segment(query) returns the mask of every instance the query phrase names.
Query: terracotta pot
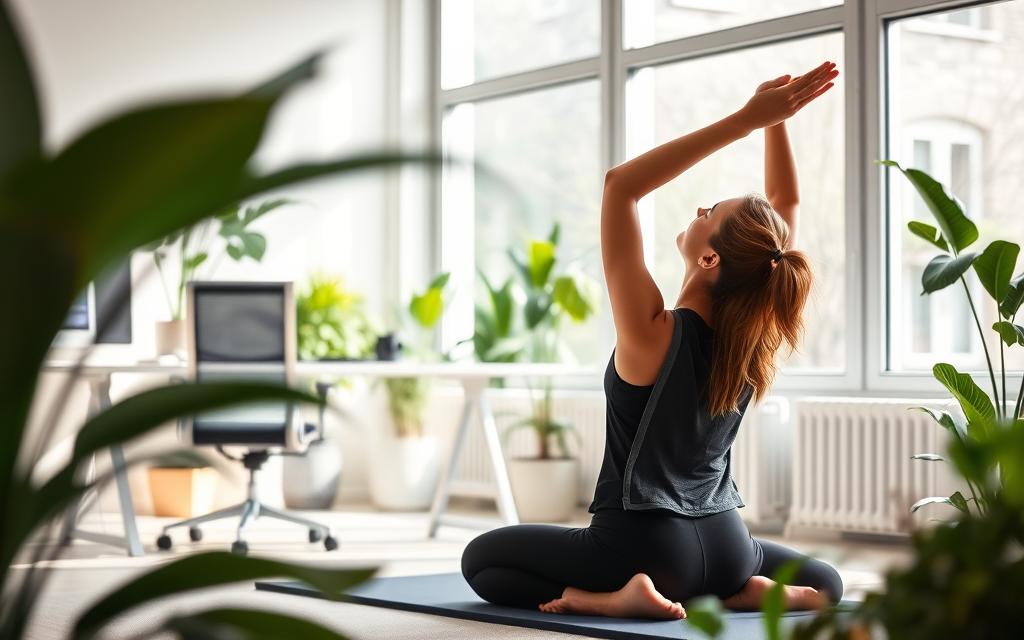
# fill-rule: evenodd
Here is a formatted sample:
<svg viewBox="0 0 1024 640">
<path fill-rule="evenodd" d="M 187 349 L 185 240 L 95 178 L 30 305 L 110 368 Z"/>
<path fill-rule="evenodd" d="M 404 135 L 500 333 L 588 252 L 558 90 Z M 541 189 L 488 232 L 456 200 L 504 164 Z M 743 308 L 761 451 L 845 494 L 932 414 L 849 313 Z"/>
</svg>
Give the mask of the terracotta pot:
<svg viewBox="0 0 1024 640">
<path fill-rule="evenodd" d="M 155 343 L 157 355 L 176 355 L 180 357 L 185 357 L 185 341 L 184 320 L 159 321 L 155 323 Z"/>
<path fill-rule="evenodd" d="M 578 502 L 579 470 L 579 461 L 574 458 L 557 458 L 551 459 L 529 458 L 514 458 L 506 461 L 512 490 L 520 520 L 524 522 L 563 522 L 572 518 Z"/>
<path fill-rule="evenodd" d="M 376 444 L 377 449 L 370 469 L 370 492 L 373 503 L 379 508 L 389 510 L 425 510 L 431 505 L 438 479 L 439 463 L 437 438 L 431 434 L 415 437 L 381 437 Z"/>
<path fill-rule="evenodd" d="M 214 503 L 217 474 L 216 470 L 211 468 L 163 468 L 156 467 L 148 469 L 149 488 L 155 516 L 187 518 L 211 512 Z"/>
</svg>

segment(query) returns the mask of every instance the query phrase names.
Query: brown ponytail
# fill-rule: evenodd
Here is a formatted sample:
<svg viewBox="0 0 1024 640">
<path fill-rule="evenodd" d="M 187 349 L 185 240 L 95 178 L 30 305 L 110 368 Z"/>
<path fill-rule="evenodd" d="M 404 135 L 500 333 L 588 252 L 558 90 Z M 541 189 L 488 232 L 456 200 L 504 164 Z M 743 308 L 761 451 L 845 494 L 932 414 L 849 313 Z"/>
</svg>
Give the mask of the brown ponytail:
<svg viewBox="0 0 1024 640">
<path fill-rule="evenodd" d="M 735 213 L 723 221 L 717 233 L 709 239 L 710 246 L 720 255 L 719 276 L 712 290 L 715 339 L 707 391 L 708 411 L 713 417 L 738 410 L 738 402 L 746 384 L 753 386 L 755 402 L 767 393 L 775 374 L 774 356 L 784 341 L 789 347 L 790 354 L 797 346 L 803 329 L 802 312 L 812 284 L 812 273 L 806 254 L 797 250 L 784 250 L 789 236 L 789 227 L 763 196 L 750 194 Z"/>
</svg>

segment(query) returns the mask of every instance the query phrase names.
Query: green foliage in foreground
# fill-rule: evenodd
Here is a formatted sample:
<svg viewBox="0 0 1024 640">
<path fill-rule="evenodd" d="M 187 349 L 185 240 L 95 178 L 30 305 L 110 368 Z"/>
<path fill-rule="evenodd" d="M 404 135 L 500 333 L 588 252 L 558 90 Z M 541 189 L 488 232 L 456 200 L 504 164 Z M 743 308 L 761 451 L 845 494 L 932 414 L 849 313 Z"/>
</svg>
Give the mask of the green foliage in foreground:
<svg viewBox="0 0 1024 640">
<path fill-rule="evenodd" d="M 260 400 L 319 402 L 314 396 L 278 386 L 230 382 L 181 384 L 142 392 L 91 418 L 78 433 L 70 462 L 40 484 L 31 475 L 49 445 L 79 371 L 73 371 L 29 440 L 26 430 L 42 363 L 74 300 L 88 284 L 136 248 L 158 243 L 224 211 L 240 211 L 242 201 L 300 181 L 410 161 L 438 162 L 436 154 L 373 153 L 287 168 L 265 175 L 252 174 L 250 160 L 264 132 L 272 108 L 298 83 L 312 76 L 320 56 L 312 56 L 246 93 L 169 102 L 136 108 L 100 123 L 54 154 L 44 150 L 42 121 L 34 78 L 7 6 L 0 2 L 0 140 L 0 299 L 17 311 L 0 313 L 0 616 L 0 638 L 20 639 L 51 572 L 40 568 L 42 562 L 56 559 L 69 541 L 56 535 L 61 516 L 86 492 L 111 479 L 108 474 L 86 483 L 82 472 L 95 452 L 147 433 L 168 421 L 202 412 Z M 213 552 L 181 558 L 135 578 L 94 605 L 77 620 L 71 637 L 93 637 L 117 614 L 159 598 L 199 588 L 244 580 L 284 576 L 304 581 L 331 598 L 370 575 L 372 570 L 322 569 Z M 336 632 L 278 614 L 224 609 L 173 617 L 148 632 L 171 630 L 183 637 L 281 637 L 275 630 L 294 629 L 309 637 L 341 638 Z M 235 225 L 228 224 L 225 239 L 233 256 L 262 254 L 262 242 L 245 229 L 245 212 Z"/>
</svg>

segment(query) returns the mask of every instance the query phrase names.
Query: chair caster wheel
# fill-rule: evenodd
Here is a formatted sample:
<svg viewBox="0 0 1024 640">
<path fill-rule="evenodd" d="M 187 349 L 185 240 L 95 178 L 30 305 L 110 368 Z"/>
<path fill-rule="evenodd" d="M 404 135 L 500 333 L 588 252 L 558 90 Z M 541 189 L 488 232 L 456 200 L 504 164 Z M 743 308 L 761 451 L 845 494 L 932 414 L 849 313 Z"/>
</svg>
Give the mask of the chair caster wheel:
<svg viewBox="0 0 1024 640">
<path fill-rule="evenodd" d="M 322 534 L 321 530 L 317 529 L 309 529 L 308 534 L 308 538 L 310 543 L 314 543 L 320 541 L 322 538 Z"/>
<path fill-rule="evenodd" d="M 246 555 L 248 552 L 248 545 L 245 541 L 239 540 L 232 543 L 231 548 L 231 552 L 237 554 L 242 555 Z"/>
<path fill-rule="evenodd" d="M 333 536 L 329 535 L 324 538 L 324 546 L 327 551 L 332 551 L 338 549 L 338 542 Z"/>
<path fill-rule="evenodd" d="M 189 537 L 192 542 L 198 542 L 202 540 L 203 536 L 201 529 L 197 527 L 189 527 Z"/>
<path fill-rule="evenodd" d="M 165 534 L 161 534 L 157 539 L 156 543 L 158 548 L 165 551 L 171 549 L 172 545 L 172 541 L 169 535 Z"/>
</svg>

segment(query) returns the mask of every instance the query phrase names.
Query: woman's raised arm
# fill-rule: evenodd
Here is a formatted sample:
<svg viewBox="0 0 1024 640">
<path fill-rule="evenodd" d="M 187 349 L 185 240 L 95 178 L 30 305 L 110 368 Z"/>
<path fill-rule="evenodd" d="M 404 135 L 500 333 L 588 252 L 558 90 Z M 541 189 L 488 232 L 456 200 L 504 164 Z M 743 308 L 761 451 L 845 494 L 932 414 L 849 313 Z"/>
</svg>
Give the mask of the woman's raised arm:
<svg viewBox="0 0 1024 640">
<path fill-rule="evenodd" d="M 710 125 L 661 145 L 608 171 L 605 178 L 601 215 L 601 240 L 603 264 L 618 340 L 635 345 L 649 344 L 652 332 L 664 329 L 653 327 L 658 320 L 665 322 L 663 298 L 644 262 L 642 239 L 636 204 L 642 197 L 673 179 L 708 155 L 760 128 L 779 124 L 831 87 L 834 64 L 827 62 L 794 80 L 775 79 L 773 86 L 759 91 L 738 111 Z"/>
</svg>

